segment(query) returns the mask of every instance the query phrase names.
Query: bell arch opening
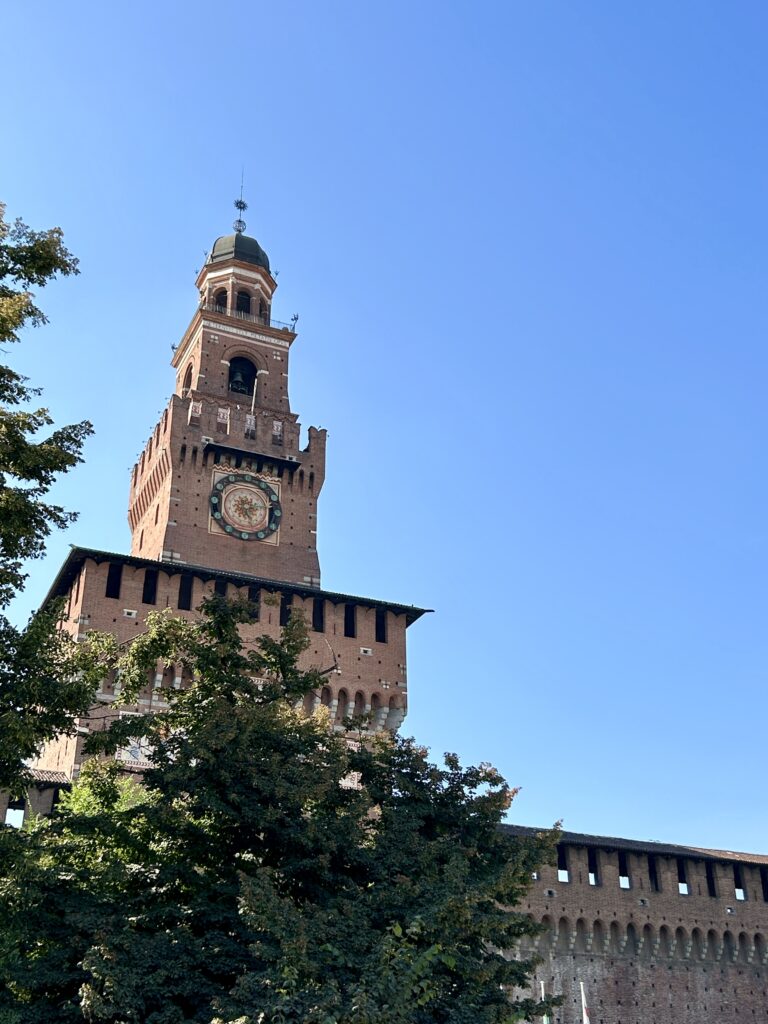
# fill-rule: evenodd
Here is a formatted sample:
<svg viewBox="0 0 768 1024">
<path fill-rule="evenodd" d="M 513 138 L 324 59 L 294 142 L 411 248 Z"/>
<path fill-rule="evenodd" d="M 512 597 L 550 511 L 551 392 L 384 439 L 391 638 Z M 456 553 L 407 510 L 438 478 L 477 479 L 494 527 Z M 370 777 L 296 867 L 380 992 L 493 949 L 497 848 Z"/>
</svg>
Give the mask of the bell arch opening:
<svg viewBox="0 0 768 1024">
<path fill-rule="evenodd" d="M 228 383 L 228 390 L 234 393 L 253 396 L 257 373 L 256 366 L 247 358 L 239 356 L 230 360 Z"/>
</svg>

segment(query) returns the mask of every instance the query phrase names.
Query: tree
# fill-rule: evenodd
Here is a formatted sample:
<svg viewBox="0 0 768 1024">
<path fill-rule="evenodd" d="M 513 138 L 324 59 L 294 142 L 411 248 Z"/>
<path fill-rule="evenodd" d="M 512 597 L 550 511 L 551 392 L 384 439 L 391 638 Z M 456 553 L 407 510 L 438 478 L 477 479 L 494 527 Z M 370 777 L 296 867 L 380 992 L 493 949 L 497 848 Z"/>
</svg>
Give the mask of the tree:
<svg viewBox="0 0 768 1024">
<path fill-rule="evenodd" d="M 411 739 L 366 739 L 354 720 L 343 735 L 334 734 L 322 711 L 308 717 L 300 708 L 302 697 L 323 685 L 320 673 L 299 671 L 296 660 L 307 645 L 306 625 L 294 614 L 279 641 L 264 636 L 246 643 L 250 608 L 216 599 L 204 605 L 202 621 L 190 624 L 158 613 L 123 654 L 103 638 L 93 640 L 105 672 L 119 670 L 124 701 L 133 702 L 159 664 L 185 665 L 194 680 L 186 690 L 166 690 L 167 711 L 112 720 L 110 727 L 90 738 L 91 758 L 68 799 L 52 818 L 35 822 L 25 831 L 0 830 L 0 852 L 12 866 L 0 889 L 0 1021 L 27 1024 L 53 1020 L 149 1024 L 470 1024 L 531 1020 L 551 1004 L 526 997 L 532 963 L 502 955 L 538 926 L 515 909 L 541 859 L 552 852 L 552 835 L 521 843 L 502 832 L 498 824 L 514 793 L 492 767 L 463 768 L 452 754 L 438 767 Z M 126 778 L 110 755 L 137 740 L 145 745 L 153 765 L 139 782 Z"/>
<path fill-rule="evenodd" d="M 5 606 L 26 578 L 22 570 L 22 561 L 40 556 L 52 527 L 63 528 L 77 516 L 44 500 L 57 475 L 70 469 L 80 461 L 83 442 L 93 429 L 87 421 L 57 429 L 41 439 L 38 433 L 54 423 L 46 408 L 24 411 L 19 407 L 39 396 L 40 390 L 29 386 L 27 379 L 6 365 L 0 365 L 0 607 Z M 59 274 L 77 274 L 77 262 L 63 245 L 61 228 L 35 232 L 18 219 L 10 226 L 4 219 L 5 206 L 0 203 L 0 345 L 19 341 L 19 333 L 26 324 L 36 326 L 48 322 L 36 304 L 29 287 L 42 286 Z"/>
<path fill-rule="evenodd" d="M 8 365 L 0 364 L 0 609 L 4 609 L 25 581 L 23 561 L 43 555 L 45 540 L 53 528 L 63 528 L 75 519 L 75 514 L 45 500 L 56 477 L 80 462 L 83 442 L 93 429 L 87 421 L 45 432 L 54 423 L 47 408 L 26 409 L 40 392 Z M 66 638 L 55 635 L 56 609 L 50 609 L 23 630 L 17 630 L 0 614 L 0 789 L 22 790 L 29 781 L 24 762 L 38 753 L 42 743 L 69 727 L 74 714 L 86 711 L 92 695 L 79 676 L 64 673 Z M 0 346 L 18 342 L 23 327 L 44 324 L 46 319 L 29 288 L 40 287 L 58 275 L 77 274 L 77 262 L 64 246 L 60 228 L 36 232 L 19 220 L 9 225 L 4 218 L 5 207 L 0 203 Z"/>
</svg>

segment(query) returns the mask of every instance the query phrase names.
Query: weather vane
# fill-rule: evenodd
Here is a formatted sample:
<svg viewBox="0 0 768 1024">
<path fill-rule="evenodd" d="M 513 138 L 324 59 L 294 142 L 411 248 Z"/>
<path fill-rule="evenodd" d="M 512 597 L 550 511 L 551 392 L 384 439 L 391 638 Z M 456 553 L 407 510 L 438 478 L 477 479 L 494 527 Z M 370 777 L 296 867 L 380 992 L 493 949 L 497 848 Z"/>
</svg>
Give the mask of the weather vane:
<svg viewBox="0 0 768 1024">
<path fill-rule="evenodd" d="M 246 225 L 245 221 L 242 219 L 242 215 L 247 208 L 247 204 L 243 198 L 243 174 L 241 171 L 241 184 L 240 197 L 234 201 L 234 205 L 238 212 L 238 217 L 233 224 L 234 229 L 237 234 L 241 234 L 245 231 Z"/>
</svg>

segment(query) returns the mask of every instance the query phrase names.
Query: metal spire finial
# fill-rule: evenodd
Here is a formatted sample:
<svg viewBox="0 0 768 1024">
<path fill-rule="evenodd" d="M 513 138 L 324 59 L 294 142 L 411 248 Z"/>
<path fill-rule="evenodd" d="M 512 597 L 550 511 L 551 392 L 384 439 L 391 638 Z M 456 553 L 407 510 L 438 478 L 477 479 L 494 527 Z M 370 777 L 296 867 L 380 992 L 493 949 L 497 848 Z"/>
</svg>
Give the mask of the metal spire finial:
<svg viewBox="0 0 768 1024">
<path fill-rule="evenodd" d="M 234 229 L 237 234 L 241 234 L 245 231 L 246 225 L 245 221 L 242 219 L 242 215 L 247 208 L 247 204 L 243 198 L 243 172 L 241 172 L 241 184 L 240 197 L 234 201 L 234 205 L 237 210 L 239 215 L 233 224 Z"/>
</svg>

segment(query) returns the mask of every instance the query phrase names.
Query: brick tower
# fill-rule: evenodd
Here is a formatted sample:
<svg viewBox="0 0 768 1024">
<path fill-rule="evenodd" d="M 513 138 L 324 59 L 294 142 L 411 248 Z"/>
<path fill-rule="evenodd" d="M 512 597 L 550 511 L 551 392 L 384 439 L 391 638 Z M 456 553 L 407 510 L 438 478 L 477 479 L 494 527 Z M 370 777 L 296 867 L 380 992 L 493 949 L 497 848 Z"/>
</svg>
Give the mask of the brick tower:
<svg viewBox="0 0 768 1024">
<path fill-rule="evenodd" d="M 307 447 L 300 449 L 300 423 L 290 407 L 288 392 L 289 353 L 296 334 L 289 326 L 271 319 L 271 305 L 276 286 L 266 254 L 256 241 L 240 232 L 218 239 L 196 281 L 201 301 L 175 352 L 176 387 L 167 409 L 133 471 L 129 507 L 133 555 L 247 572 L 319 588 L 320 574 L 316 545 L 317 501 L 325 473 L 325 431 L 310 428 Z"/>
<path fill-rule="evenodd" d="M 370 730 L 397 730 L 407 711 L 406 628 L 424 613 L 420 608 L 321 590 L 317 544 L 317 502 L 325 477 L 326 431 L 309 427 L 307 445 L 300 447 L 300 425 L 290 406 L 288 391 L 289 353 L 297 336 L 293 326 L 272 319 L 272 302 L 276 287 L 266 253 L 238 219 L 234 234 L 217 239 L 196 282 L 198 301 L 190 324 L 174 351 L 175 389 L 132 472 L 128 515 L 132 536 L 130 556 L 73 546 L 46 600 L 56 596 L 66 598 L 65 629 L 77 637 L 89 629 L 108 631 L 125 643 L 142 631 L 147 612 L 166 607 L 191 619 L 205 597 L 213 594 L 248 597 L 256 607 L 254 624 L 242 628 L 252 637 L 265 633 L 276 636 L 294 609 L 301 611 L 312 629 L 312 643 L 303 656 L 303 666 L 327 669 L 327 685 L 306 699 L 307 712 L 321 701 L 339 726 L 349 714 L 365 715 Z M 48 745 L 36 766 L 49 789 L 75 778 L 82 764 L 84 738 L 111 717 L 109 706 L 118 694 L 106 680 L 93 713 L 77 722 L 77 733 Z M 186 684 L 181 669 L 160 665 L 133 709 L 120 705 L 121 716 L 163 706 L 165 688 Z M 125 761 L 140 762 L 140 752 L 126 748 Z"/>
</svg>

